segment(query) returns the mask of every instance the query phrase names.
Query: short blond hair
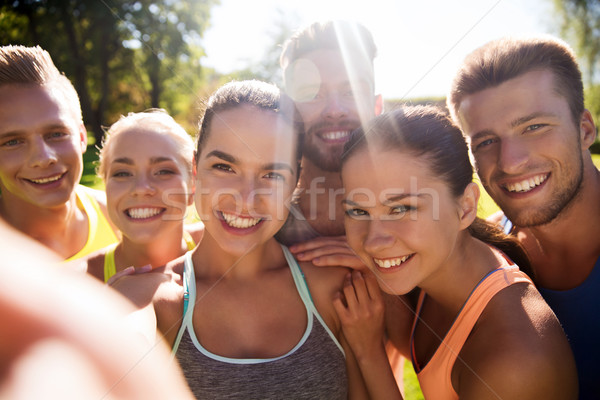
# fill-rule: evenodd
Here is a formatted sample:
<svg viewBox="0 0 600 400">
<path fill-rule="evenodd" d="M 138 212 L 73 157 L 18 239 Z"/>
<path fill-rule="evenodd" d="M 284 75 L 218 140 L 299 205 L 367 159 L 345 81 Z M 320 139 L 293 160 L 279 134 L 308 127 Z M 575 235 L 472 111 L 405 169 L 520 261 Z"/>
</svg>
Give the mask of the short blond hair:
<svg viewBox="0 0 600 400">
<path fill-rule="evenodd" d="M 48 52 L 39 46 L 31 47 L 16 45 L 10 45 L 6 46 L 0 46 L 0 87 L 6 85 L 35 85 L 55 88 L 64 96 L 71 110 L 80 123 L 82 120 L 82 112 L 78 94 L 71 82 L 67 77 L 58 70 Z"/>
<path fill-rule="evenodd" d="M 99 159 L 97 173 L 105 181 L 107 170 L 107 154 L 111 146 L 113 139 L 121 133 L 133 129 L 143 129 L 172 137 L 180 147 L 180 154 L 185 163 L 187 173 L 191 178 L 194 153 L 194 139 L 187 133 L 183 127 L 179 124 L 163 109 L 150 109 L 143 112 L 135 113 L 130 113 L 125 116 L 121 116 L 119 120 L 112 125 L 106 132 L 99 154 Z"/>
</svg>

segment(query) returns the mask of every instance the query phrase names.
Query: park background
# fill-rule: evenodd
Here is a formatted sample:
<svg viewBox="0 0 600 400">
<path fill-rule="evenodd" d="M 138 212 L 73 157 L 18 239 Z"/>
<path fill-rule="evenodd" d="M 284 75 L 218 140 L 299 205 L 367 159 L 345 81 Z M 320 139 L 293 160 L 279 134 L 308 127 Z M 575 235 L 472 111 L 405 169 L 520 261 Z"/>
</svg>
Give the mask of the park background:
<svg viewBox="0 0 600 400">
<path fill-rule="evenodd" d="M 89 147 L 84 156 L 85 166 L 82 184 L 95 187 L 103 186 L 95 174 L 96 151 L 106 128 L 127 112 L 139 112 L 149 108 L 163 108 L 194 136 L 207 97 L 218 87 L 231 80 L 258 79 L 282 85 L 278 61 L 282 43 L 296 29 L 316 20 L 339 18 L 357 20 L 371 30 L 378 48 L 378 55 L 375 61 L 376 91 L 384 96 L 386 111 L 404 103 L 445 105 L 445 95 L 453 73 L 466 54 L 487 41 L 507 35 L 519 36 L 541 34 L 550 34 L 561 37 L 573 47 L 579 57 L 584 78 L 586 106 L 600 122 L 600 0 L 434 0 L 424 2 L 401 0 L 190 0 L 9 0 L 0 3 L 0 45 L 39 45 L 49 51 L 56 64 L 73 82 L 80 96 L 83 115 L 89 135 Z M 412 368 L 408 362 L 405 369 L 406 399 L 422 399 Z M 485 217 L 498 209 L 483 190 L 479 213 Z M 600 153 L 599 141 L 592 146 L 592 153 Z M 593 154 L 596 165 L 600 165 L 600 155 Z"/>
</svg>

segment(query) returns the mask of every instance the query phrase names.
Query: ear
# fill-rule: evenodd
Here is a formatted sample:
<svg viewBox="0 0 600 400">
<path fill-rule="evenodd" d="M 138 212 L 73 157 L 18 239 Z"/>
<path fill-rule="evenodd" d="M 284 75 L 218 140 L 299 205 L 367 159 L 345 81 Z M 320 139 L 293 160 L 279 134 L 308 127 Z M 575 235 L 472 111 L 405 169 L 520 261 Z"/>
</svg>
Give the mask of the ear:
<svg viewBox="0 0 600 400">
<path fill-rule="evenodd" d="M 84 122 L 80 122 L 79 129 L 80 138 L 80 142 L 82 154 L 87 150 L 87 144 L 88 140 L 87 131 L 83 123 Z"/>
<path fill-rule="evenodd" d="M 460 230 L 465 229 L 470 226 L 477 216 L 477 211 L 478 201 L 480 196 L 480 192 L 479 188 L 477 184 L 473 182 L 469 183 L 459 201 L 459 208 L 460 226 Z"/>
<path fill-rule="evenodd" d="M 375 116 L 382 114 L 384 105 L 383 103 L 383 99 L 381 94 L 379 94 L 375 96 Z"/>
<path fill-rule="evenodd" d="M 594 143 L 597 134 L 595 125 L 591 114 L 589 110 L 585 109 L 581 117 L 579 127 L 582 150 L 587 150 Z"/>
</svg>

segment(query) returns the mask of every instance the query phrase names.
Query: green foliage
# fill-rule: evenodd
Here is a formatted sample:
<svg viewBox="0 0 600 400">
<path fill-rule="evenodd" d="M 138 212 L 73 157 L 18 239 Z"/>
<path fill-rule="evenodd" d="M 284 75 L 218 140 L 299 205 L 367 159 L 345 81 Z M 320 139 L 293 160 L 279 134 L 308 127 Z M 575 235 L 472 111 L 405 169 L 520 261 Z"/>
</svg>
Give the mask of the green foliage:
<svg viewBox="0 0 600 400">
<path fill-rule="evenodd" d="M 561 36 L 571 44 L 576 52 L 580 61 L 586 87 L 585 93 L 586 99 L 586 106 L 592 114 L 597 124 L 600 119 L 600 5 L 600 0 L 553 0 L 556 17 L 559 23 Z M 591 149 L 593 153 L 600 153 L 600 143 L 596 143 Z"/>
<path fill-rule="evenodd" d="M 200 60 L 204 53 L 199 44 L 202 36 L 209 23 L 210 10 L 219 0 L 178 1 L 174 0 L 106 0 L 100 1 L 78 0 L 20 0 L 0 8 L 0 20 L 1 44 L 39 45 L 49 51 L 59 69 L 70 78 L 79 93 L 85 123 L 99 143 L 103 135 L 103 127 L 116 121 L 120 115 L 153 107 L 163 107 L 176 118 L 187 115 L 194 106 L 199 87 L 203 84 Z"/>
</svg>

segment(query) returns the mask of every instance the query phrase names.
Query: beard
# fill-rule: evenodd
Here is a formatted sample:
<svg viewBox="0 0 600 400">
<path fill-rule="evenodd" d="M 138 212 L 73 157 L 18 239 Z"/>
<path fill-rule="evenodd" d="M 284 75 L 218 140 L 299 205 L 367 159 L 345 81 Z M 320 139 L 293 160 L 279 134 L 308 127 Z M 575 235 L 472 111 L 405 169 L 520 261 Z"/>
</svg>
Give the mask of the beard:
<svg viewBox="0 0 600 400">
<path fill-rule="evenodd" d="M 307 129 L 305 136 L 303 147 L 303 155 L 315 165 L 321 169 L 328 172 L 340 172 L 341 168 L 341 159 L 344 149 L 345 144 L 350 136 L 344 142 L 336 143 L 326 143 L 319 136 L 317 132 L 320 132 L 328 130 L 345 131 L 351 132 L 361 126 L 360 122 L 355 120 L 345 120 L 338 124 L 332 124 L 328 122 L 319 122 Z"/>
<path fill-rule="evenodd" d="M 508 205 L 498 204 L 505 214 L 508 219 L 515 225 L 519 227 L 528 228 L 545 225 L 555 220 L 562 213 L 572 205 L 577 197 L 581 190 L 583 179 L 583 161 L 580 155 L 578 164 L 575 169 L 566 172 L 570 172 L 571 178 L 562 182 L 555 183 L 557 188 L 552 192 L 547 201 L 539 205 L 532 210 L 523 210 L 516 208 L 512 208 Z"/>
</svg>

